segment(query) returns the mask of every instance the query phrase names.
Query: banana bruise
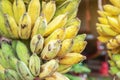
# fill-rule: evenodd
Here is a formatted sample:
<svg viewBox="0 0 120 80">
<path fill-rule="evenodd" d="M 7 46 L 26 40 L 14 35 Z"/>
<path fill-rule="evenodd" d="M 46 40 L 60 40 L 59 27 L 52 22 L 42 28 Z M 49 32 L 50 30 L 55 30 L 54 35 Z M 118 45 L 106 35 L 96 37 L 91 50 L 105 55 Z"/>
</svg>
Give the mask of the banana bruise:
<svg viewBox="0 0 120 80">
<path fill-rule="evenodd" d="M 22 15 L 26 12 L 26 8 L 24 3 L 23 0 L 14 0 L 13 5 L 13 11 L 15 19 L 18 25 L 19 25 L 19 22 Z"/>
<path fill-rule="evenodd" d="M 61 42 L 58 38 L 57 40 L 53 40 L 51 41 L 44 47 L 42 52 L 41 53 L 41 58 L 44 60 L 49 60 L 54 58 L 58 55 L 57 54 L 59 51 L 61 47 Z"/>
<path fill-rule="evenodd" d="M 40 72 L 40 67 L 41 63 L 40 59 L 36 54 L 32 54 L 32 55 L 29 60 L 29 68 L 31 72 L 34 76 L 39 76 Z"/>
<path fill-rule="evenodd" d="M 51 60 L 47 62 L 41 66 L 41 70 L 42 70 L 39 76 L 40 79 L 42 79 L 48 76 L 51 76 L 57 69 L 59 65 L 57 60 L 53 59 L 51 59 Z"/>
<path fill-rule="evenodd" d="M 31 0 L 28 6 L 28 13 L 31 19 L 31 23 L 32 27 L 32 29 L 37 18 L 38 16 L 39 18 L 41 6 L 40 3 L 40 1 L 38 0 Z"/>
<path fill-rule="evenodd" d="M 6 69 L 4 73 L 5 73 L 5 80 L 21 80 L 17 72 L 11 69 Z"/>
<path fill-rule="evenodd" d="M 30 54 L 28 49 L 25 44 L 20 41 L 17 41 L 16 48 L 17 57 L 27 65 L 28 65 L 29 57 L 30 59 Z"/>
<path fill-rule="evenodd" d="M 21 79 L 24 80 L 34 80 L 34 78 L 27 66 L 24 62 L 20 61 L 18 61 L 16 67 L 17 72 Z"/>
<path fill-rule="evenodd" d="M 31 19 L 28 13 L 24 13 L 21 17 L 20 19 L 19 26 L 19 37 L 22 39 L 29 39 L 31 32 L 31 27 L 32 29 L 31 23 Z"/>
</svg>

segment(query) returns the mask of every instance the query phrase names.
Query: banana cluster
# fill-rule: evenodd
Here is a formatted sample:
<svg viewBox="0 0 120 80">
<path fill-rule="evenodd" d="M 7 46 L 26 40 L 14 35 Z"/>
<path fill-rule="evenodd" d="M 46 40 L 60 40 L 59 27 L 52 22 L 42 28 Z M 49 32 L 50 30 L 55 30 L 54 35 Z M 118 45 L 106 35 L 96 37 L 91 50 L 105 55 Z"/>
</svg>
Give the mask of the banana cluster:
<svg viewBox="0 0 120 80">
<path fill-rule="evenodd" d="M 65 76 L 62 74 L 65 73 L 69 71 L 73 65 L 78 63 L 87 58 L 81 54 L 80 54 L 84 49 L 87 43 L 85 40 L 86 36 L 86 34 L 81 34 L 77 35 L 78 31 L 79 31 L 81 22 L 77 17 L 77 13 L 79 4 L 81 0 L 29 0 L 0 0 L 0 35 L 10 39 L 12 41 L 1 40 L 0 57 L 0 80 L 33 80 L 37 78 L 41 80 L 70 80 Z"/>
<path fill-rule="evenodd" d="M 115 60 L 118 55 L 119 58 L 120 48 L 120 7 L 119 3 L 120 5 L 120 0 L 108 0 L 112 3 L 111 4 L 107 4 L 103 6 L 103 10 L 98 10 L 98 14 L 101 16 L 99 17 L 98 18 L 99 23 L 96 24 L 97 28 L 96 27 L 98 34 L 99 34 L 98 39 L 99 40 L 104 43 L 105 43 L 107 48 L 108 54 L 111 60 L 110 59 L 109 63 L 112 64 L 110 69 L 110 73 L 112 74 L 116 74 L 116 69 L 119 72 L 119 70 L 117 66 L 114 66 L 113 68 L 113 62 L 114 64 L 118 63 L 116 64 L 120 63 L 116 61 L 120 60 L 118 57 L 117 60 Z M 113 57 L 113 56 L 116 56 L 114 60 Z M 116 75 L 119 75 L 119 73 L 118 74 Z"/>
</svg>

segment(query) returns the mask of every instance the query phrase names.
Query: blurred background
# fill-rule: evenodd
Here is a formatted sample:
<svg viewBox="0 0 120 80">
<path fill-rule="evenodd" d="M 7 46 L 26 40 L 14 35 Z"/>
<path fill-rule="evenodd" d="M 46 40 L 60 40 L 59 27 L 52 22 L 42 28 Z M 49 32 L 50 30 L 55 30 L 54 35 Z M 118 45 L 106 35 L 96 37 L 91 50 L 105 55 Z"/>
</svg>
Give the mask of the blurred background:
<svg viewBox="0 0 120 80">
<path fill-rule="evenodd" d="M 70 79 L 71 80 L 113 80 L 111 75 L 109 73 L 109 66 L 108 62 L 109 58 L 107 54 L 105 45 L 97 40 L 97 36 L 98 36 L 96 29 L 96 23 L 98 22 L 97 17 L 99 16 L 97 12 L 98 9 L 103 10 L 102 5 L 109 3 L 109 0 L 81 0 L 81 2 L 79 6 L 78 16 L 81 20 L 82 21 L 81 26 L 81 30 L 80 28 L 79 34 L 84 33 L 88 34 L 87 35 L 86 39 L 88 43 L 85 49 L 82 54 L 86 56 L 87 56 L 87 60 L 84 61 L 84 62 L 74 65 L 72 69 L 66 74 L 64 75 L 67 75 Z"/>
</svg>

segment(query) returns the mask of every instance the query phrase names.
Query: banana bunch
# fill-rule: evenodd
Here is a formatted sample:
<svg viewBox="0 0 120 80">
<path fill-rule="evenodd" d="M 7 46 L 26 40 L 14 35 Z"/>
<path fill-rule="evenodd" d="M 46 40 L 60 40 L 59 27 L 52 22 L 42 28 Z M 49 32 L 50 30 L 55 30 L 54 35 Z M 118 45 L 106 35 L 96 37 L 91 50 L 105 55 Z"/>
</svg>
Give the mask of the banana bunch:
<svg viewBox="0 0 120 80">
<path fill-rule="evenodd" d="M 120 57 L 119 55 L 120 51 L 120 45 L 119 47 L 120 43 L 120 7 L 119 3 L 120 5 L 120 0 L 108 0 L 112 3 L 110 4 L 103 5 L 103 10 L 98 10 L 98 14 L 101 16 L 99 17 L 98 18 L 99 23 L 96 23 L 97 29 L 96 27 L 98 34 L 99 34 L 98 39 L 99 40 L 104 43 L 105 43 L 107 48 L 108 54 L 110 58 L 110 61 L 109 62 L 111 66 L 110 69 L 110 73 L 114 75 L 117 75 L 120 79 L 120 73 L 117 73 L 120 71 L 119 68 L 119 61 L 120 59 L 117 57 Z"/>
<path fill-rule="evenodd" d="M 62 1 L 56 0 L 5 0 L 0 0 L 0 35 L 6 37 L 9 41 L 4 40 L 4 39 L 0 41 L 1 46 L 0 51 L 0 79 L 5 80 L 33 80 L 37 78 L 41 80 L 69 80 L 68 78 L 61 74 L 68 72 L 74 64 L 78 63 L 87 58 L 81 54 L 80 54 L 84 49 L 87 44 L 85 40 L 86 36 L 86 34 L 81 34 L 77 35 L 80 28 L 81 22 L 77 17 L 77 13 L 79 4 L 81 0 L 60 0 Z"/>
</svg>

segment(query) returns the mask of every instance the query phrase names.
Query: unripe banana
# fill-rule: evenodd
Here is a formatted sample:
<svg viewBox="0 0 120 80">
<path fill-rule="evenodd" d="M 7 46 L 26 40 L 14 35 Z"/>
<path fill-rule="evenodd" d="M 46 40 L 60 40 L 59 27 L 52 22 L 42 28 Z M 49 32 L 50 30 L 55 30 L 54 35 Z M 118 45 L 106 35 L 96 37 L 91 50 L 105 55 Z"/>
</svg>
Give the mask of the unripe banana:
<svg viewBox="0 0 120 80">
<path fill-rule="evenodd" d="M 20 61 L 18 61 L 16 67 L 17 72 L 21 79 L 24 80 L 34 80 L 34 78 L 30 71 L 29 70 L 27 66 L 24 62 Z"/>
<path fill-rule="evenodd" d="M 114 75 L 119 72 L 119 69 L 115 66 L 112 67 L 111 66 L 109 72 L 113 75 Z"/>
<path fill-rule="evenodd" d="M 21 80 L 17 72 L 11 69 L 7 69 L 6 71 L 5 69 L 5 80 Z"/>
<path fill-rule="evenodd" d="M 47 21 L 48 24 L 49 22 L 53 17 L 55 13 L 56 9 L 56 6 L 55 1 L 49 1 L 44 7 L 43 11 L 42 12 L 44 15 Z"/>
<path fill-rule="evenodd" d="M 28 49 L 25 44 L 19 41 L 17 41 L 16 47 L 16 51 L 18 58 L 22 61 L 27 65 L 28 65 L 29 57 L 30 59 L 30 54 Z"/>
<path fill-rule="evenodd" d="M 111 3 L 115 6 L 120 8 L 120 6 L 119 3 L 120 5 L 120 0 L 110 0 Z"/>
<path fill-rule="evenodd" d="M 0 70 L 0 80 L 5 80 L 5 76 L 4 71 Z"/>
<path fill-rule="evenodd" d="M 36 55 L 38 54 L 32 54 L 32 55 L 29 60 L 29 68 L 31 72 L 34 76 L 39 76 L 40 72 L 40 67 L 41 63 L 40 58 Z"/>
<path fill-rule="evenodd" d="M 57 72 L 61 72 L 60 73 L 65 70 L 71 67 L 71 65 L 67 65 L 59 64 L 59 66 L 57 70 Z"/>
<path fill-rule="evenodd" d="M 112 54 L 112 59 L 114 62 L 119 61 L 120 55 L 120 54 L 114 54 L 113 56 Z"/>
<path fill-rule="evenodd" d="M 33 26 L 31 37 L 32 37 L 37 34 L 41 34 L 43 36 L 45 32 L 46 26 L 47 28 L 47 23 L 45 18 L 43 16 L 39 16 L 36 21 L 34 27 Z"/>
<path fill-rule="evenodd" d="M 15 17 L 13 15 L 13 11 L 11 2 L 8 0 L 1 0 L 0 2 L 0 6 L 4 14 L 7 14 L 13 17 Z"/>
<path fill-rule="evenodd" d="M 71 80 L 65 76 L 64 75 L 59 73 L 60 72 L 55 72 L 52 76 L 44 78 L 46 79 L 44 80 Z"/>
<path fill-rule="evenodd" d="M 58 55 L 57 54 L 59 51 L 61 47 L 61 41 L 57 39 L 58 40 L 53 40 L 51 41 L 46 45 L 41 53 L 41 58 L 45 60 L 49 60 L 54 58 Z"/>
<path fill-rule="evenodd" d="M 60 62 L 60 64 L 68 65 L 72 65 L 82 61 L 85 59 L 86 59 L 86 57 L 78 53 L 67 53 L 64 57 L 59 60 Z"/>
<path fill-rule="evenodd" d="M 26 8 L 24 3 L 23 0 L 14 0 L 13 7 L 14 16 L 17 23 L 18 25 L 20 20 L 20 19 L 22 15 L 26 12 Z"/>
<path fill-rule="evenodd" d="M 42 71 L 39 76 L 40 78 L 41 79 L 42 79 L 53 74 L 57 69 L 59 65 L 57 60 L 51 59 L 51 60 L 41 66 Z"/>
<path fill-rule="evenodd" d="M 67 13 L 63 14 L 62 14 L 54 18 L 48 25 L 45 31 L 45 32 L 44 36 L 48 36 L 49 35 L 55 30 L 62 27 L 66 24 L 67 20 Z"/>
<path fill-rule="evenodd" d="M 112 60 L 107 61 L 109 62 L 110 66 L 116 66 L 115 62 Z"/>
<path fill-rule="evenodd" d="M 67 53 L 70 52 L 71 49 L 73 45 L 73 39 L 66 39 L 64 40 L 63 40 L 61 49 L 60 50 L 57 55 L 57 57 L 61 58 L 62 57 Z"/>
<path fill-rule="evenodd" d="M 63 74 L 64 74 L 70 71 L 72 67 L 70 67 L 62 71 L 59 72 Z"/>
<path fill-rule="evenodd" d="M 27 14 L 29 13 L 25 13 L 21 16 L 19 24 L 19 35 L 21 39 L 28 39 L 30 37 L 31 31 L 31 20 L 29 15 Z"/>
<path fill-rule="evenodd" d="M 47 44 L 52 40 L 60 39 L 62 41 L 64 39 L 65 35 L 65 28 L 61 28 L 57 29 L 52 33 L 45 39 L 45 46 Z"/>
<path fill-rule="evenodd" d="M 15 39 L 19 38 L 18 33 L 18 27 L 13 17 L 10 16 L 6 14 L 5 16 L 6 22 L 6 27 L 9 33 L 12 38 L 17 38 Z"/>
<path fill-rule="evenodd" d="M 39 34 L 34 36 L 33 36 L 30 42 L 30 48 L 33 54 L 34 53 L 40 54 L 41 50 L 42 52 L 44 42 L 44 38 Z"/>
<path fill-rule="evenodd" d="M 115 62 L 118 68 L 120 68 L 120 60 L 119 60 Z"/>
<path fill-rule="evenodd" d="M 30 15 L 32 28 L 33 28 L 34 24 L 36 20 L 40 14 L 40 8 L 41 10 L 40 5 L 40 1 L 38 0 L 31 0 L 28 7 L 28 14 Z"/>
</svg>

